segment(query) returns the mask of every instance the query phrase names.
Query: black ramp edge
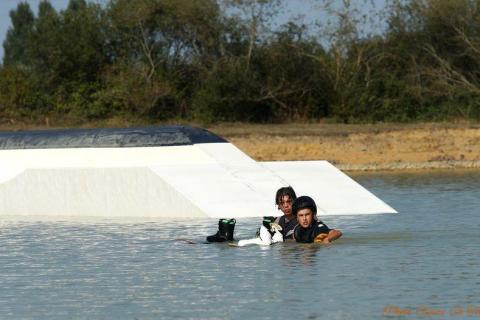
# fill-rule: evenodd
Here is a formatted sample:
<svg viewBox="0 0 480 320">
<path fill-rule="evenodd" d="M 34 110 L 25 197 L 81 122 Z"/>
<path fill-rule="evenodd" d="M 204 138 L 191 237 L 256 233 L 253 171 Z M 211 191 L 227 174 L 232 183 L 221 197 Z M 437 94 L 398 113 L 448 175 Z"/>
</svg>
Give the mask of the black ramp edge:
<svg viewBox="0 0 480 320">
<path fill-rule="evenodd" d="M 192 144 L 211 143 L 227 143 L 228 141 L 221 137 L 205 129 L 185 126 L 181 128 L 185 133 L 186 137 L 187 135 L 192 143 Z"/>
<path fill-rule="evenodd" d="M 36 130 L 34 131 L 18 131 L 0 132 L 0 150 L 27 149 L 81 148 L 105 148 L 138 147 L 176 146 L 189 145 L 203 143 L 224 143 L 228 141 L 204 129 L 185 126 L 160 126 L 158 127 L 130 128 L 75 129 Z"/>
</svg>

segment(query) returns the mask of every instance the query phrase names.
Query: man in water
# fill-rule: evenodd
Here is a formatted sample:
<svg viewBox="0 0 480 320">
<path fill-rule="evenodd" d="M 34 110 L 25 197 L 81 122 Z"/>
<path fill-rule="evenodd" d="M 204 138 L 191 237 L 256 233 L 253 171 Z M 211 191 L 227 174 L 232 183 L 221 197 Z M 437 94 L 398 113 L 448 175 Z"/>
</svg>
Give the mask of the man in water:
<svg viewBox="0 0 480 320">
<path fill-rule="evenodd" d="M 293 237 L 297 242 L 304 243 L 320 242 L 326 244 L 327 244 L 341 237 L 343 235 L 339 230 L 331 229 L 317 218 L 317 208 L 313 199 L 307 196 L 301 196 L 294 201 L 292 207 L 292 213 L 296 218 L 298 225 L 294 228 Z"/>
<path fill-rule="evenodd" d="M 293 239 L 293 231 L 297 224 L 296 217 L 292 213 L 292 203 L 297 199 L 294 189 L 290 186 L 279 189 L 276 194 L 276 203 L 278 210 L 282 211 L 283 215 L 275 219 L 275 223 L 277 223 L 282 229 L 282 234 L 284 239 Z"/>
<path fill-rule="evenodd" d="M 296 198 L 295 190 L 290 186 L 288 187 L 283 187 L 277 190 L 275 200 L 278 210 L 281 210 L 284 215 L 275 219 L 274 217 L 264 217 L 263 221 L 263 225 L 270 230 L 270 224 L 273 222 L 277 223 L 282 229 L 282 234 L 284 239 L 293 239 L 293 230 L 297 224 L 295 218 L 292 213 L 292 206 L 293 202 Z M 233 219 L 220 219 L 217 233 L 206 238 L 207 242 L 214 242 L 233 241 L 233 234 L 236 221 Z"/>
</svg>

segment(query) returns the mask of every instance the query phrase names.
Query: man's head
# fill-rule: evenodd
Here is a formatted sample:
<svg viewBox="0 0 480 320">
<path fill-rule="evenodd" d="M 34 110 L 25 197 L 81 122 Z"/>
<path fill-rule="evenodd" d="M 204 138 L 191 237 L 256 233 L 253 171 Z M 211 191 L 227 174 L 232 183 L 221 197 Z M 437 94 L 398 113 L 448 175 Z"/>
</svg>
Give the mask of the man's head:
<svg viewBox="0 0 480 320">
<path fill-rule="evenodd" d="M 313 199 L 307 196 L 301 196 L 294 201 L 292 207 L 292 213 L 297 219 L 298 224 L 302 227 L 306 228 L 310 227 L 312 223 L 316 218 L 317 208 L 315 203 Z"/>
<path fill-rule="evenodd" d="M 296 198 L 296 195 L 294 189 L 290 186 L 286 187 L 283 187 L 277 190 L 275 200 L 279 210 L 280 210 L 287 216 L 291 216 L 292 212 L 292 206 L 293 202 Z"/>
</svg>

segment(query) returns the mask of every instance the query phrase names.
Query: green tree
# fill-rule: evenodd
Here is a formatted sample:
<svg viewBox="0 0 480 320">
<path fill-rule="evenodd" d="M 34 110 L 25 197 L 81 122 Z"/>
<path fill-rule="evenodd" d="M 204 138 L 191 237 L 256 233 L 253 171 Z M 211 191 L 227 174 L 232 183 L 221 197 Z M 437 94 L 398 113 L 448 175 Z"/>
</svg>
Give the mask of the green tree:
<svg viewBox="0 0 480 320">
<path fill-rule="evenodd" d="M 322 46 L 312 38 L 306 34 L 306 26 L 290 22 L 283 26 L 281 31 L 277 32 L 269 42 L 263 45 L 254 63 L 255 69 L 261 73 L 263 79 L 260 91 L 260 99 L 270 103 L 273 113 L 272 117 L 275 121 L 304 120 L 328 116 L 330 112 L 331 95 L 332 89 L 325 62 L 327 55 Z"/>
<path fill-rule="evenodd" d="M 103 111 L 96 111 L 94 106 L 95 94 L 100 88 L 100 76 L 102 71 L 110 62 L 105 43 L 107 42 L 102 8 L 98 5 L 88 3 L 83 0 L 71 0 L 67 8 L 58 15 L 48 1 L 44 1 L 40 4 L 38 17 L 35 21 L 35 28 L 29 43 L 28 52 L 33 70 L 41 80 L 39 84 L 40 89 L 52 96 L 55 103 L 56 112 L 60 114 L 69 114 L 79 117 L 92 117 L 103 114 Z"/>
<path fill-rule="evenodd" d="M 19 68 L 15 66 L 5 66 L 0 69 L 0 116 L 2 120 L 12 123 L 19 119 L 26 119 L 33 121 L 43 120 L 45 114 L 49 112 L 49 107 L 48 98 L 41 93 L 37 88 L 35 83 L 32 79 L 29 72 L 23 68 Z"/>
<path fill-rule="evenodd" d="M 3 63 L 5 66 L 16 65 L 28 65 L 28 56 L 26 50 L 27 45 L 33 29 L 34 21 L 34 16 L 27 2 L 20 2 L 15 10 L 10 11 L 10 15 L 12 26 L 8 29 L 5 40 L 3 44 L 4 50 L 4 56 Z"/>
<path fill-rule="evenodd" d="M 435 119 L 444 119 L 450 117 L 478 117 L 480 113 L 480 80 L 479 75 L 480 61 L 477 56 L 480 51 L 480 38 L 479 34 L 480 20 L 479 1 L 446 1 L 442 0 L 434 1 L 423 1 L 413 0 L 405 3 L 399 3 L 393 7 L 389 33 L 392 40 L 398 45 L 411 47 L 410 53 L 416 66 L 415 73 L 418 85 L 415 91 L 419 93 L 421 104 L 418 116 Z"/>
<path fill-rule="evenodd" d="M 244 55 L 245 55 L 247 66 L 245 67 L 249 68 L 252 59 L 257 46 L 268 38 L 272 33 L 271 24 L 278 15 L 282 7 L 282 2 L 278 0 L 223 0 L 224 11 L 230 11 L 234 13 L 233 18 L 235 22 L 239 25 L 246 43 Z"/>
<path fill-rule="evenodd" d="M 222 53 L 222 29 L 219 8 L 214 0 L 191 1 L 185 0 L 176 1 L 170 0 L 145 0 L 137 1 L 115 0 L 108 5 L 108 14 L 110 22 L 111 49 L 115 65 L 105 74 L 107 83 L 121 85 L 119 79 L 126 78 L 131 71 L 132 79 L 137 79 L 130 84 L 142 87 L 141 94 L 131 95 L 132 88 L 128 86 L 111 87 L 106 89 L 105 96 L 114 98 L 113 90 L 125 93 L 119 95 L 129 98 L 115 101 L 115 105 L 123 105 L 122 110 L 130 110 L 144 116 L 162 118 L 174 116 L 185 116 L 189 114 L 190 97 L 198 84 L 199 71 L 210 67 Z"/>
</svg>

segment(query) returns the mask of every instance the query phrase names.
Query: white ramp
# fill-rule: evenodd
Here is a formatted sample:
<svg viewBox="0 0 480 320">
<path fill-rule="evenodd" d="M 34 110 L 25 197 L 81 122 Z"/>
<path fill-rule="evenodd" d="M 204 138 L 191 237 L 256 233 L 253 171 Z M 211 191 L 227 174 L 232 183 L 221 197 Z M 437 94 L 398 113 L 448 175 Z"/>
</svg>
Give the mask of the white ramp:
<svg viewBox="0 0 480 320">
<path fill-rule="evenodd" d="M 309 195 L 317 202 L 319 213 L 323 215 L 346 215 L 396 213 L 396 211 L 335 167 L 326 161 L 298 161 L 256 162 L 247 156 L 232 144 L 203 144 L 196 146 L 217 161 L 213 164 L 198 164 L 183 165 L 153 166 L 152 170 L 176 190 L 192 202 L 195 206 L 208 213 L 209 216 L 217 218 L 240 218 L 282 214 L 276 208 L 274 201 L 274 196 L 277 189 L 281 187 L 291 185 L 298 195 Z"/>
<path fill-rule="evenodd" d="M 280 214 L 276 208 L 274 201 L 275 192 L 278 188 L 288 185 L 287 182 L 246 155 L 231 143 L 216 144 L 197 144 L 196 147 L 215 161 L 209 164 L 165 165 L 151 166 L 151 169 L 174 189 L 178 191 L 196 206 L 205 212 L 211 217 L 220 218 L 231 218 L 254 217 Z"/>
<path fill-rule="evenodd" d="M 199 217 L 230 218 L 255 217 L 281 214 L 276 207 L 274 199 L 277 188 L 291 185 L 299 195 L 310 195 L 317 201 L 320 214 L 357 214 L 390 213 L 395 211 L 326 161 L 256 162 L 230 143 L 201 129 L 174 126 L 162 128 L 97 130 L 93 129 L 6 133 L 0 133 L 0 215 L 134 217 L 161 217 L 174 218 Z"/>
</svg>

